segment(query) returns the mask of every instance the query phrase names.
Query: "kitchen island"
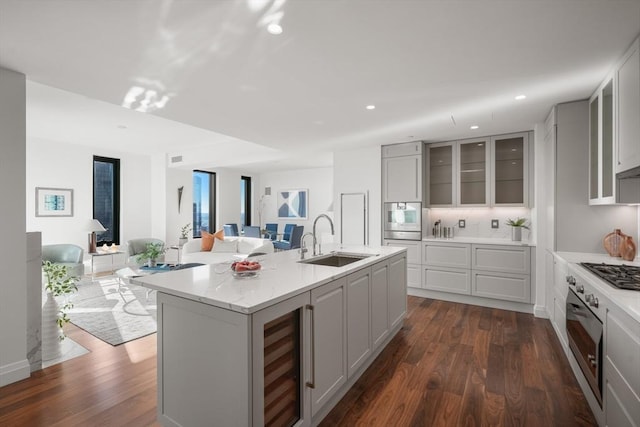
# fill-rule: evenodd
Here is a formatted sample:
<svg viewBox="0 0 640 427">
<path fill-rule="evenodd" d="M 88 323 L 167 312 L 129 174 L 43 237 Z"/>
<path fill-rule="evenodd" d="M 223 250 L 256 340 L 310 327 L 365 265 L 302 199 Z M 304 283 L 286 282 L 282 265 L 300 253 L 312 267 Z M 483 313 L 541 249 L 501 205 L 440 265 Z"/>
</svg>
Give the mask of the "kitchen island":
<svg viewBox="0 0 640 427">
<path fill-rule="evenodd" d="M 336 251 L 361 254 L 364 258 L 340 267 L 300 263 L 298 251 L 286 251 L 259 257 L 262 267 L 258 276 L 250 278 L 234 278 L 227 264 L 208 265 L 133 279 L 132 282 L 158 291 L 158 419 L 164 426 L 201 426 L 220 425 L 257 426 L 272 424 L 316 425 L 342 397 L 401 328 L 406 309 L 406 248 L 349 246 Z"/>
</svg>

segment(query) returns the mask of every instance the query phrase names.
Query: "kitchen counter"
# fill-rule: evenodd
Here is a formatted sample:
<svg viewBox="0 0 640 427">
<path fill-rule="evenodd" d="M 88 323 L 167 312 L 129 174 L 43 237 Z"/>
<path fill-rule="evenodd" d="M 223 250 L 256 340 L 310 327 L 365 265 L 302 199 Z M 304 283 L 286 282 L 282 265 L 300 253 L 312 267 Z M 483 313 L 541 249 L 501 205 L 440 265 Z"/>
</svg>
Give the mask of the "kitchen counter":
<svg viewBox="0 0 640 427">
<path fill-rule="evenodd" d="M 565 252 L 556 252 L 557 255 L 569 263 L 574 265 L 582 272 L 584 277 L 589 279 L 589 283 L 613 304 L 640 323 L 640 291 L 619 289 L 614 287 L 598 277 L 585 268 L 579 265 L 582 262 L 599 263 L 614 264 L 618 265 L 623 264 L 627 265 L 640 266 L 640 262 L 637 257 L 634 261 L 625 261 L 621 259 L 604 254 Z"/>
<path fill-rule="evenodd" d="M 507 245 L 514 246 L 535 246 L 534 244 L 528 241 L 513 241 L 510 239 L 494 238 L 478 237 L 474 237 L 456 236 L 456 237 L 449 239 L 442 238 L 428 237 L 422 239 L 423 242 L 445 242 L 458 243 L 481 244 Z"/>
<path fill-rule="evenodd" d="M 343 267 L 334 267 L 299 263 L 300 255 L 297 250 L 279 252 L 254 258 L 262 263 L 259 276 L 250 278 L 233 278 L 229 263 L 207 265 L 130 279 L 133 284 L 139 285 L 171 295 L 246 314 L 250 314 L 326 283 L 330 282 L 369 265 L 402 252 L 407 249 L 388 246 L 373 247 L 365 246 L 355 246 L 323 245 L 323 254 L 327 254 L 332 250 L 354 253 L 372 254 L 370 258 L 360 260 Z"/>
</svg>

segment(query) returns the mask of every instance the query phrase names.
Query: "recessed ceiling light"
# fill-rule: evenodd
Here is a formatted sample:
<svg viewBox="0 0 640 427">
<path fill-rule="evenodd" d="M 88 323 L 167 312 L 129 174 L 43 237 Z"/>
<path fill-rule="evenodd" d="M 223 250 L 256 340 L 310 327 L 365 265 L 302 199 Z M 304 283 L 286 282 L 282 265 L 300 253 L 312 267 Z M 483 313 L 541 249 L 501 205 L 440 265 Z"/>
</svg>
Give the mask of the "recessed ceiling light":
<svg viewBox="0 0 640 427">
<path fill-rule="evenodd" d="M 270 34 L 274 35 L 278 35 L 282 34 L 283 30 L 283 29 L 279 24 L 275 23 L 272 23 L 267 26 L 267 30 Z"/>
<path fill-rule="evenodd" d="M 374 110 L 376 108 L 375 105 L 367 105 L 366 108 L 368 110 Z"/>
<path fill-rule="evenodd" d="M 479 126 L 477 125 L 474 125 L 470 126 L 471 131 L 472 130 L 475 130 L 479 128 Z"/>
<path fill-rule="evenodd" d="M 526 98 L 526 95 L 523 94 L 515 96 L 515 100 L 522 100 Z"/>
</svg>

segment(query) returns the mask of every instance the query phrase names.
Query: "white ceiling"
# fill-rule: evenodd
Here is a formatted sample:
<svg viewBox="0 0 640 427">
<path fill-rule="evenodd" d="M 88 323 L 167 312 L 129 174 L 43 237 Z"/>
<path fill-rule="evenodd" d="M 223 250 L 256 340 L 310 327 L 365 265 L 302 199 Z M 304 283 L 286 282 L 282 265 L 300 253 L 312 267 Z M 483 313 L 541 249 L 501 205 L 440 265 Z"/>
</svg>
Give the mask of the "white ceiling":
<svg viewBox="0 0 640 427">
<path fill-rule="evenodd" d="M 126 151 L 164 150 L 171 156 L 182 155 L 189 167 L 235 167 L 260 170 L 330 165 L 332 151 L 420 139 L 432 141 L 531 129 L 546 116 L 554 103 L 588 98 L 640 31 L 640 1 L 572 0 L 477 0 L 473 1 L 345 0 L 222 0 L 42 1 L 0 0 L 0 65 L 28 75 L 28 132 L 30 136 L 81 144 L 108 145 Z M 164 108 L 145 114 L 120 107 L 129 89 L 135 85 L 169 98 Z M 265 25 L 278 20 L 285 31 L 277 37 L 268 33 Z M 527 94 L 525 101 L 514 101 L 514 95 Z M 365 110 L 367 104 L 376 104 L 376 110 Z M 468 129 L 473 123 L 481 127 L 475 131 Z"/>
</svg>

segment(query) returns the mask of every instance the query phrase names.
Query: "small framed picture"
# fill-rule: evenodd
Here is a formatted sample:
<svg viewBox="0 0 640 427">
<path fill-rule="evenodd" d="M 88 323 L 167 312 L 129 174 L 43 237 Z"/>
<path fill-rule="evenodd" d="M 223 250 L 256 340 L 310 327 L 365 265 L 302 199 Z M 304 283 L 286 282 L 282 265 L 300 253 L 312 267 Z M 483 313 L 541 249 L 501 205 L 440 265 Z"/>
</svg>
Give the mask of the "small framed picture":
<svg viewBox="0 0 640 427">
<path fill-rule="evenodd" d="M 36 217 L 69 217 L 73 216 L 73 189 L 50 188 L 36 187 Z"/>
<path fill-rule="evenodd" d="M 280 190 L 278 193 L 278 218 L 295 219 L 307 219 L 308 215 L 307 213 L 308 209 L 308 189 L 296 189 L 294 190 Z"/>
</svg>

